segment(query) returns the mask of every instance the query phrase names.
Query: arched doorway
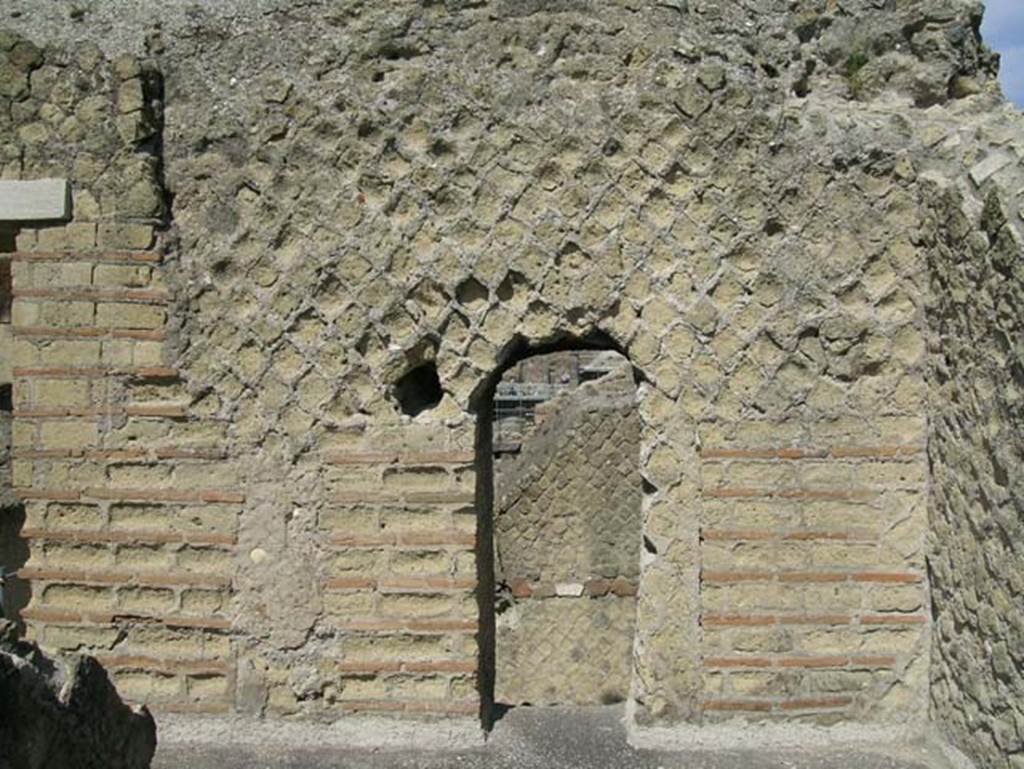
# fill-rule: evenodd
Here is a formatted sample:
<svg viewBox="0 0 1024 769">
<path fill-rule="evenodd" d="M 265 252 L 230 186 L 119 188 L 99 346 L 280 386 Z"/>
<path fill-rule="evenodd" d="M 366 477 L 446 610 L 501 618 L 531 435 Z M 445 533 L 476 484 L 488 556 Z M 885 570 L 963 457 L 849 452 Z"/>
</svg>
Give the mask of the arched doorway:
<svg viewBox="0 0 1024 769">
<path fill-rule="evenodd" d="M 628 359 L 608 346 L 582 343 L 523 350 L 497 371 L 479 400 L 477 453 L 481 504 L 478 558 L 481 624 L 481 689 L 485 725 L 504 708 L 522 705 L 596 705 L 623 701 L 630 696 L 637 615 L 636 596 L 640 576 L 642 497 L 637 377 Z"/>
</svg>

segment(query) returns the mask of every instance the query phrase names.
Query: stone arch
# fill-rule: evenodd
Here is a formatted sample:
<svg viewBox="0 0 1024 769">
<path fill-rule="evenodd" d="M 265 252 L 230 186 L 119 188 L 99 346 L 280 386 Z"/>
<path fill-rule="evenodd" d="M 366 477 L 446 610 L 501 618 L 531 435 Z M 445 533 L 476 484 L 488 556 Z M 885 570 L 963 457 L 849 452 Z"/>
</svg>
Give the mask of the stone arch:
<svg viewBox="0 0 1024 769">
<path fill-rule="evenodd" d="M 660 391 L 644 370 L 635 364 L 628 345 L 602 330 L 596 329 L 581 334 L 561 331 L 536 342 L 518 334 L 503 347 L 494 369 L 479 382 L 470 399 L 470 407 L 476 417 L 476 506 L 478 519 L 477 552 L 478 605 L 480 627 L 478 685 L 481 697 L 481 719 L 486 729 L 492 724 L 494 712 L 495 658 L 494 479 L 491 428 L 494 391 L 503 374 L 520 361 L 549 353 L 580 350 L 605 350 L 617 352 L 631 365 L 637 389 L 637 411 L 640 423 L 641 520 L 637 554 L 640 561 L 628 707 L 638 721 L 669 716 L 689 719 L 697 710 L 699 650 L 699 570 L 697 564 L 698 510 L 683 510 L 673 499 L 681 487 L 696 488 L 684 482 L 679 470 L 686 465 L 683 452 L 665 442 L 665 423 L 676 417 L 673 400 Z M 699 504 L 698 494 L 688 494 L 691 505 Z M 695 443 L 684 448 L 696 452 Z M 671 583 L 673 591 L 663 589 Z"/>
</svg>

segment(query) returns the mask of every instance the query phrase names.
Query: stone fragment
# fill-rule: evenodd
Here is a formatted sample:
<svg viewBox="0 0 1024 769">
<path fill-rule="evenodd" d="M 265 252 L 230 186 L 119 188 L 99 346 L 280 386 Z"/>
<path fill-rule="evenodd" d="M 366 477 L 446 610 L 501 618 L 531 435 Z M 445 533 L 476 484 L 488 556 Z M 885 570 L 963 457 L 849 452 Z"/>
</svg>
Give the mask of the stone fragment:
<svg viewBox="0 0 1024 769">
<path fill-rule="evenodd" d="M 969 174 L 976 187 L 981 187 L 989 178 L 1012 162 L 1012 157 L 1000 152 L 995 152 L 971 168 Z"/>
<path fill-rule="evenodd" d="M 156 728 L 153 718 L 145 708 L 130 707 L 122 702 L 103 668 L 94 658 L 82 655 L 48 658 L 33 644 L 15 640 L 12 623 L 0 619 L 0 756 L 7 769 L 78 769 L 103 766 L 107 769 L 145 769 L 149 767 L 156 748 Z"/>
<path fill-rule="evenodd" d="M 720 65 L 707 65 L 700 69 L 697 76 L 698 80 L 708 91 L 713 92 L 724 88 L 726 81 L 726 75 L 724 67 Z"/>
<path fill-rule="evenodd" d="M 688 83 L 679 89 L 676 94 L 675 103 L 676 107 L 686 116 L 693 119 L 697 119 L 711 107 L 711 101 L 706 91 L 701 85 L 694 83 Z"/>
<path fill-rule="evenodd" d="M 138 78 L 141 74 L 141 66 L 138 60 L 129 54 L 122 54 L 113 60 L 112 67 L 115 75 L 121 80 L 130 80 L 134 78 Z"/>
<path fill-rule="evenodd" d="M 101 247 L 135 249 L 147 249 L 153 244 L 154 236 L 154 231 L 152 226 L 137 224 L 104 223 L 99 225 L 98 232 L 98 243 Z"/>
<path fill-rule="evenodd" d="M 981 84 L 973 77 L 960 76 L 953 79 L 950 88 L 950 92 L 953 97 L 958 99 L 979 94 L 983 90 Z"/>
<path fill-rule="evenodd" d="M 26 96 L 29 90 L 29 77 L 27 73 L 17 68 L 10 62 L 0 58 L 0 97 L 5 97 L 16 100 Z"/>
<path fill-rule="evenodd" d="M 578 597 L 583 595 L 584 589 L 583 583 L 556 583 L 555 588 L 556 595 L 560 597 Z"/>
<path fill-rule="evenodd" d="M 145 105 L 145 98 L 141 80 L 137 78 L 133 78 L 124 82 L 119 86 L 117 94 L 119 112 L 126 114 L 141 110 Z"/>
<path fill-rule="evenodd" d="M 279 77 L 269 77 L 261 84 L 261 92 L 265 101 L 272 103 L 283 104 L 287 99 L 292 90 L 292 84 L 283 78 Z"/>
<path fill-rule="evenodd" d="M 42 51 L 34 44 L 26 40 L 22 40 L 15 45 L 7 54 L 8 59 L 14 67 L 22 71 L 29 71 L 38 67 L 43 61 Z"/>
</svg>

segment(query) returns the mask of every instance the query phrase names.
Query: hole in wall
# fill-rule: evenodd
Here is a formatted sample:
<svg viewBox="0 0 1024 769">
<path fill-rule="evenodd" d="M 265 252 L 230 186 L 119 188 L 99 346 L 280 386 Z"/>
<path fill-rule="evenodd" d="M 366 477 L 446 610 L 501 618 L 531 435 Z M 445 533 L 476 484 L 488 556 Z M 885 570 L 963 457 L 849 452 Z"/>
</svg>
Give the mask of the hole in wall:
<svg viewBox="0 0 1024 769">
<path fill-rule="evenodd" d="M 422 364 L 409 371 L 396 381 L 393 387 L 393 394 L 403 414 L 413 417 L 438 405 L 443 397 L 443 392 L 435 363 L 431 361 Z"/>
<path fill-rule="evenodd" d="M 519 273 L 514 271 L 510 271 L 501 282 L 496 290 L 497 298 L 503 302 L 509 302 L 514 298 L 517 292 L 522 290 L 528 286 L 528 281 Z"/>
<path fill-rule="evenodd" d="M 488 300 L 489 295 L 488 288 L 472 277 L 470 277 L 460 283 L 456 289 L 456 297 L 459 303 L 465 306 L 475 307 L 484 303 Z"/>
<path fill-rule="evenodd" d="M 614 705 L 625 701 L 625 698 L 621 692 L 616 690 L 606 690 L 601 693 L 599 700 L 601 705 Z"/>
<path fill-rule="evenodd" d="M 428 150 L 432 156 L 438 157 L 454 153 L 454 146 L 449 142 L 441 138 L 436 138 L 430 145 Z"/>
<path fill-rule="evenodd" d="M 794 84 L 793 89 L 795 95 L 801 98 L 808 96 L 811 91 L 810 80 L 816 69 L 816 61 L 812 60 L 808 60 L 804 64 L 803 72 Z"/>
</svg>

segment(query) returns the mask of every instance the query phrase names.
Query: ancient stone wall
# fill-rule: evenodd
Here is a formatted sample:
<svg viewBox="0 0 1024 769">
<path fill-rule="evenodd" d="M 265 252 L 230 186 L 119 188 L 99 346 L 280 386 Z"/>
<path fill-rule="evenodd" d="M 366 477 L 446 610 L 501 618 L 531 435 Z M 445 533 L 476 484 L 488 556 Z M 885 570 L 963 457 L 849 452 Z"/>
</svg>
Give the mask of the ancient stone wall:
<svg viewBox="0 0 1024 769">
<path fill-rule="evenodd" d="M 223 615 L 231 576 L 228 566 L 241 496 L 224 470 L 209 472 L 222 450 L 210 446 L 211 427 L 187 422 L 178 372 L 164 364 L 169 295 L 161 277 L 155 229 L 163 220 L 164 200 L 159 178 L 160 79 L 130 55 L 108 60 L 94 44 L 71 49 L 40 48 L 9 32 L 0 37 L 0 123 L 3 176 L 10 179 L 65 178 L 71 181 L 73 218 L 70 223 L 23 222 L 16 233 L 13 273 L 15 296 L 11 358 L 14 385 L 13 484 L 26 510 L 1 550 L 18 555 L 19 577 L 7 591 L 9 613 L 28 624 L 31 636 L 52 649 L 90 648 L 111 669 L 123 694 L 136 701 L 157 700 L 174 709 L 218 709 L 229 680 L 228 646 L 222 634 L 229 623 Z"/>
<path fill-rule="evenodd" d="M 488 699 L 488 635 L 473 589 L 485 585 L 487 499 L 476 417 L 498 371 L 536 346 L 584 340 L 622 350 L 638 372 L 643 536 L 631 694 L 640 721 L 695 722 L 728 718 L 920 724 L 927 712 L 929 656 L 933 651 L 924 550 L 928 496 L 927 224 L 932 215 L 922 176 L 961 179 L 991 140 L 993 60 L 977 39 L 978 8 L 956 0 L 901 3 L 895 10 L 861 0 L 737 3 L 525 3 L 322 2 L 297 11 L 287 2 L 162 3 L 157 27 L 101 1 L 69 19 L 61 7 L 10 0 L 15 25 L 57 41 L 43 52 L 8 34 L 0 46 L 4 177 L 69 177 L 76 195 L 72 224 L 20 229 L 15 257 L 15 484 L 26 503 L 31 603 L 20 612 L 33 636 L 54 647 L 84 647 L 108 657 L 127 693 L 159 708 L 333 717 L 353 711 L 472 714 Z M 409 370 L 436 368 L 443 398 L 414 417 L 402 413 L 394 386 Z M 145 44 L 150 61 L 142 69 L 122 51 Z"/>
<path fill-rule="evenodd" d="M 965 196 L 950 188 L 935 190 L 936 241 L 932 256 L 932 415 L 929 457 L 933 471 L 931 576 L 936 623 L 931 696 L 934 715 L 962 749 L 988 767 L 1015 767 L 1024 761 L 1024 477 L 1024 439 L 1021 432 L 1024 383 L 1024 333 L 1020 311 L 1024 304 L 1024 253 L 1018 197 L 1022 176 L 1019 162 L 1007 162 L 1006 150 L 1024 149 L 1024 139 L 991 154 L 976 167 L 975 182 L 987 184 Z M 984 169 L 998 170 L 990 180 Z"/>
<path fill-rule="evenodd" d="M 641 554 L 641 479 L 639 473 L 639 419 L 636 413 L 636 390 L 629 364 L 620 357 L 618 367 L 600 379 L 572 388 L 537 407 L 537 426 L 525 435 L 519 453 L 499 458 L 495 465 L 494 539 L 497 592 L 495 700 L 507 704 L 595 704 L 626 700 L 631 687 L 637 587 Z"/>
</svg>

